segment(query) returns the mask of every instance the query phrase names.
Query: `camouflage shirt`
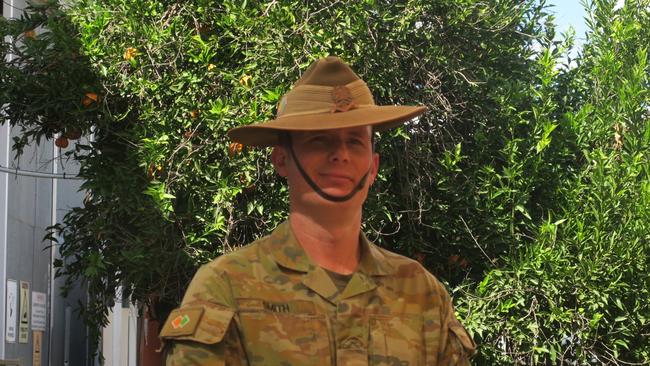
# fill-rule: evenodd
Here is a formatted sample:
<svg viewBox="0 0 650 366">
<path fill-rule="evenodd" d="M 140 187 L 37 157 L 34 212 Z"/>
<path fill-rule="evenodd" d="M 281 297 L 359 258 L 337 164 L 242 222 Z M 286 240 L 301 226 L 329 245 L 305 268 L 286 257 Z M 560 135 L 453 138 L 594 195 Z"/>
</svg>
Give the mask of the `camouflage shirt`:
<svg viewBox="0 0 650 366">
<path fill-rule="evenodd" d="M 171 313 L 161 332 L 161 337 L 166 345 L 166 365 L 300 365 L 394 365 L 405 366 L 428 365 L 469 365 L 468 356 L 474 352 L 475 346 L 469 335 L 455 317 L 450 298 L 443 286 L 417 262 L 375 246 L 361 234 L 361 258 L 358 268 L 343 291 L 339 292 L 326 271 L 312 262 L 295 238 L 289 223 L 285 222 L 269 235 L 241 249 L 218 258 L 200 268 L 190 285 L 180 307 Z"/>
</svg>

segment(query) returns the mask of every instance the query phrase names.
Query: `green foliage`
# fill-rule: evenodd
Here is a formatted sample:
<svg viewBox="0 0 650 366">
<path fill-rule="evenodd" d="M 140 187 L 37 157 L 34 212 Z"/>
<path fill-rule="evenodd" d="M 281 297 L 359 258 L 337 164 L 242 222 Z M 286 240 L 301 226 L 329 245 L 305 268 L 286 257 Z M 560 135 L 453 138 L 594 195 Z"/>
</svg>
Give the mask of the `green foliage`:
<svg viewBox="0 0 650 366">
<path fill-rule="evenodd" d="M 0 20 L 3 54 L 15 55 L 0 65 L 0 105 L 11 123 L 24 130 L 13 146 L 19 156 L 25 144 L 58 137 L 76 141 L 72 156 L 80 162 L 86 196 L 83 206 L 72 210 L 48 238 L 60 240 L 59 274 L 66 276 L 68 286 L 80 278 L 85 283 L 91 299 L 82 311 L 93 332 L 104 323 L 118 287 L 140 304 L 158 307 L 159 314 L 179 302 L 190 278 L 200 264 L 265 234 L 286 216 L 286 186 L 271 170 L 267 151 L 232 144 L 225 135 L 231 127 L 272 119 L 279 98 L 314 59 L 333 53 L 347 60 L 372 89 L 378 104 L 426 104 L 432 112 L 398 130 L 377 137 L 382 169 L 364 210 L 366 230 L 377 243 L 418 259 L 454 289 L 461 314 L 480 346 L 476 364 L 616 364 L 648 362 L 650 204 L 647 48 L 650 24 L 648 0 L 626 1 L 624 8 L 614 10 L 613 1 L 599 0 L 590 5 L 590 33 L 576 66 L 561 64 L 572 45 L 572 34 L 556 43 L 552 21 L 543 2 L 511 0 L 490 1 L 227 1 L 73 0 L 63 7 L 54 1 L 33 6 L 21 19 Z M 76 132 L 92 136 L 88 145 L 72 139 Z"/>
<path fill-rule="evenodd" d="M 650 246 L 650 176 L 649 71 L 647 65 L 648 23 L 650 19 L 650 5 L 647 1 L 627 2 L 623 8 L 614 10 L 614 2 L 598 1 L 591 5 L 588 24 L 592 30 L 576 67 L 550 78 L 558 86 L 550 90 L 550 100 L 565 100 L 561 113 L 547 121 L 542 136 L 552 129 L 555 139 L 545 149 L 555 149 L 544 160 L 554 157 L 567 163 L 554 163 L 552 169 L 564 169 L 548 176 L 555 180 L 555 189 L 545 197 L 548 215 L 545 221 L 538 222 L 533 242 L 509 257 L 506 265 L 488 272 L 477 288 L 463 288 L 461 311 L 468 315 L 468 323 L 483 347 L 478 363 L 493 364 L 644 364 L 650 361 L 650 307 L 647 300 L 650 296 L 648 269 Z M 544 86 L 542 72 L 539 88 Z"/>
<path fill-rule="evenodd" d="M 11 118 L 11 124 L 22 128 L 22 134 L 14 139 L 14 149 L 19 156 L 25 145 L 32 141 L 38 141 L 42 138 L 50 139 L 57 133 L 88 132 L 92 126 L 101 124 L 104 116 L 96 101 L 85 99 L 87 93 L 98 93 L 98 81 L 87 60 L 79 55 L 80 41 L 70 35 L 74 32 L 74 27 L 62 10 L 49 4 L 33 5 L 32 11 L 26 13 L 20 21 L 0 19 L 0 34 L 12 36 L 11 42 L 2 42 L 0 49 L 4 55 L 13 55 L 0 65 L 0 79 L 2 83 L 0 90 L 1 112 Z"/>
</svg>

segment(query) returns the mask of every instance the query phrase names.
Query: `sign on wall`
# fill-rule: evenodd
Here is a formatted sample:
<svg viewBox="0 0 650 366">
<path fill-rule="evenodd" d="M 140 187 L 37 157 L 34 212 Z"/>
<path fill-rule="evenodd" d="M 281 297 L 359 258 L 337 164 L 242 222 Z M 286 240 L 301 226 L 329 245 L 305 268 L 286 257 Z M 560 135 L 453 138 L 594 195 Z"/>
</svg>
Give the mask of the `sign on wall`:
<svg viewBox="0 0 650 366">
<path fill-rule="evenodd" d="M 17 282 L 14 280 L 7 280 L 6 295 L 6 317 L 5 315 L 6 323 L 5 338 L 6 342 L 10 343 L 14 343 L 16 340 L 16 333 L 17 315 L 18 311 L 17 306 L 18 295 L 17 288 Z"/>
<path fill-rule="evenodd" d="M 46 294 L 41 292 L 33 291 L 32 294 L 31 326 L 31 329 L 35 331 L 46 331 L 46 305 L 47 301 Z"/>
<path fill-rule="evenodd" d="M 41 331 L 34 331 L 33 334 L 33 347 L 32 362 L 32 366 L 41 366 L 42 362 L 42 338 L 43 332 Z"/>
<path fill-rule="evenodd" d="M 30 297 L 29 282 L 24 281 L 20 281 L 20 297 L 19 320 L 19 343 L 28 343 L 29 327 L 29 313 Z"/>
</svg>

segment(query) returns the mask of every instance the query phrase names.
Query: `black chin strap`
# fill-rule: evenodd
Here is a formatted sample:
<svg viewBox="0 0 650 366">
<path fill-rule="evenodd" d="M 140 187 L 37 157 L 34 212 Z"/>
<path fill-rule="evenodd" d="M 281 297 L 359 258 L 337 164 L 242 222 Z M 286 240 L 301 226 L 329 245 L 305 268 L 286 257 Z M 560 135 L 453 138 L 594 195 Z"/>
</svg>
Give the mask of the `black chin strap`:
<svg viewBox="0 0 650 366">
<path fill-rule="evenodd" d="M 370 167 L 360 180 L 358 184 L 351 190 L 351 192 L 343 196 L 337 196 L 331 195 L 325 192 L 321 189 L 316 184 L 307 174 L 303 168 L 296 155 L 293 148 L 293 143 L 290 136 L 287 132 L 288 145 L 291 156 L 303 178 L 313 190 L 323 198 L 330 201 L 335 202 L 344 202 L 350 199 L 364 187 L 369 174 L 371 170 Z"/>
</svg>

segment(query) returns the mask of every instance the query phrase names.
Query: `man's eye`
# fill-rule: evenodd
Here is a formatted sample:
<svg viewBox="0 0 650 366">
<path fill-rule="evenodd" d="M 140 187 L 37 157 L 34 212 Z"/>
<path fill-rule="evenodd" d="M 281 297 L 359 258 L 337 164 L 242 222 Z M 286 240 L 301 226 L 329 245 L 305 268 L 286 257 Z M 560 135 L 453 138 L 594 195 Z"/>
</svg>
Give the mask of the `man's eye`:
<svg viewBox="0 0 650 366">
<path fill-rule="evenodd" d="M 310 142 L 315 143 L 322 143 L 326 142 L 327 139 L 325 137 L 321 136 L 317 136 L 310 139 Z"/>
</svg>

